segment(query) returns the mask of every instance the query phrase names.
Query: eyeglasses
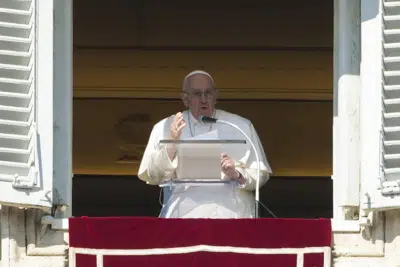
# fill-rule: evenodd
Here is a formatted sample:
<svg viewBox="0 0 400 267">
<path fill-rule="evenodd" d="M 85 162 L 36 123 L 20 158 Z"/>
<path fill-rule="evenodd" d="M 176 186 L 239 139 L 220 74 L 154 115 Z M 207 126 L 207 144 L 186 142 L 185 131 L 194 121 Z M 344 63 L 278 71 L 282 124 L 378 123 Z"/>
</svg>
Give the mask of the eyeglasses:
<svg viewBox="0 0 400 267">
<path fill-rule="evenodd" d="M 185 93 L 193 97 L 199 98 L 199 99 L 203 97 L 207 98 L 208 99 L 212 99 L 215 95 L 215 91 L 195 91 L 191 93 L 190 93 L 186 91 L 183 93 Z"/>
</svg>

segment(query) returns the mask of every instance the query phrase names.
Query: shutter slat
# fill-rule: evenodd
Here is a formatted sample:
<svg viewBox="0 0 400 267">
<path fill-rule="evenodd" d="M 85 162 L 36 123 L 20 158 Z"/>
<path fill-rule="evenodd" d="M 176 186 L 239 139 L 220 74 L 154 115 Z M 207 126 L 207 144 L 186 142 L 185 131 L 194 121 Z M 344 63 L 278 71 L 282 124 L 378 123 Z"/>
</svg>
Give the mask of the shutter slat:
<svg viewBox="0 0 400 267">
<path fill-rule="evenodd" d="M 400 71 L 386 71 L 384 72 L 385 80 L 386 84 L 389 85 L 399 85 L 400 83 Z"/>
<path fill-rule="evenodd" d="M 33 13 L 32 12 L 31 8 L 26 9 L 14 8 L 11 7 L 9 8 L 8 9 L 6 4 L 5 7 L 1 7 L 0 9 L 0 13 L 2 13 L 9 14 L 13 16 L 18 15 L 29 16 Z M 6 19 L 1 19 L 4 20 Z"/>
<path fill-rule="evenodd" d="M 6 0 L 1 0 L 0 3 L 0 9 L 3 8 L 19 10 L 27 10 L 31 9 L 31 1 L 24 1 Z"/>
<path fill-rule="evenodd" d="M 10 126 L 25 127 L 29 127 L 31 123 L 28 121 L 20 121 L 6 120 L 0 119 L 0 128 L 2 128 L 6 126 Z M 20 132 L 20 130 L 15 130 L 15 132 Z M 2 133 L 5 131 L 1 131 Z"/>
<path fill-rule="evenodd" d="M 22 52 L 27 52 L 31 49 L 30 47 L 31 41 L 29 40 L 22 40 L 7 38 L 1 38 L 0 36 L 0 50 L 6 50 Z"/>
<path fill-rule="evenodd" d="M 8 87 L 8 84 L 16 84 L 30 86 L 31 82 L 30 80 L 27 80 L 13 79 L 0 77 L 0 83 L 1 83 L 7 84 Z"/>
<path fill-rule="evenodd" d="M 31 43 L 31 39 L 29 38 L 16 37 L 10 36 L 1 36 L 0 39 L 0 41 L 8 42 L 19 43 L 25 43 L 29 45 Z M 9 50 L 15 50 L 14 46 L 13 48 Z"/>
<path fill-rule="evenodd" d="M 24 72 L 29 74 L 31 70 L 31 66 L 15 65 L 8 64 L 4 64 L 0 63 L 0 69 L 3 69 L 16 72 Z M 28 78 L 27 77 L 29 76 L 25 76 L 20 79 Z M 6 76 L 5 78 L 7 78 Z"/>
<path fill-rule="evenodd" d="M 387 42 L 391 42 L 392 43 L 399 39 L 400 39 L 400 30 L 394 29 L 396 30 L 385 30 L 384 32 L 385 38 Z"/>
<path fill-rule="evenodd" d="M 400 56 L 398 57 L 386 57 L 384 58 L 384 62 L 388 64 L 391 63 L 396 63 L 400 62 Z M 0 53 L 1 55 L 1 51 Z M 400 36 L 399 37 L 400 39 Z M 386 64 L 385 65 L 386 67 Z"/>
<path fill-rule="evenodd" d="M 32 134 L 25 135 L 5 134 L 0 134 L 0 147 L 6 148 L 19 149 L 27 149 L 28 147 L 32 145 Z"/>
<path fill-rule="evenodd" d="M 400 1 L 391 1 L 389 2 L 385 1 L 384 4 L 384 11 L 385 15 L 399 15 L 400 13 Z"/>
<path fill-rule="evenodd" d="M 27 137 L 28 138 L 30 132 L 34 130 L 31 127 L 31 123 L 30 121 L 24 122 L 26 121 L 20 121 L 4 120 L 0 119 L 0 124 L 1 134 L 5 134 L 7 135 L 12 134 L 23 135 Z"/>
<path fill-rule="evenodd" d="M 386 37 L 393 37 L 391 33 L 394 32 L 396 32 L 398 27 L 400 26 L 400 16 L 386 16 L 384 17 L 385 25 L 389 28 L 393 28 L 393 30 L 385 30 L 384 33 L 390 35 Z M 394 39 L 390 42 L 394 42 L 398 39 Z M 392 34 L 395 35 L 397 34 Z M 388 41 L 387 39 L 386 41 Z"/>
<path fill-rule="evenodd" d="M 25 149 L 27 150 L 21 149 L 11 149 L 1 148 L 0 151 L 0 157 L 6 162 L 11 162 L 25 164 L 29 164 L 29 163 L 31 160 L 31 155 L 32 149 Z"/>
<path fill-rule="evenodd" d="M 23 38 L 29 38 L 29 36 L 31 32 L 31 25 L 29 24 L 9 23 L 7 22 L 0 22 L 0 35 L 12 37 Z"/>
<path fill-rule="evenodd" d="M 30 24 L 18 23 L 12 23 L 0 21 L 0 33 L 3 35 L 8 35 L 15 36 L 13 35 L 20 36 L 15 34 L 19 32 L 11 31 L 18 29 L 25 30 L 26 35 L 29 36 L 31 26 Z M 7 33 L 2 32 L 2 30 L 7 30 L 5 29 L 10 29 L 10 31 L 7 31 Z M 22 37 L 21 35 L 20 37 Z"/>
<path fill-rule="evenodd" d="M 12 92 L 17 92 L 24 93 L 28 92 L 31 85 L 32 81 L 31 79 L 25 80 L 16 79 L 2 78 L 0 76 L 0 89 L 1 91 Z"/>
<path fill-rule="evenodd" d="M 400 44 L 395 44 L 391 45 L 385 45 L 384 47 L 385 53 L 387 56 L 391 56 L 395 57 L 396 56 L 400 56 Z"/>
<path fill-rule="evenodd" d="M 384 118 L 386 122 L 386 130 L 387 132 L 389 127 L 394 127 L 400 124 L 400 113 L 398 112 L 394 112 L 396 113 L 384 113 Z"/>
<path fill-rule="evenodd" d="M 22 107 L 8 106 L 4 106 L 0 105 L 0 113 L 1 111 L 0 117 L 10 117 L 8 116 L 21 118 L 17 120 L 20 120 L 27 121 L 29 117 L 28 116 L 30 113 L 31 109 L 28 107 Z M 2 100 L 6 102 L 8 101 L 4 99 L 3 99 Z M 5 113 L 9 113 L 8 115 Z"/>
<path fill-rule="evenodd" d="M 24 177 L 25 179 L 29 177 L 28 176 L 31 170 L 31 165 L 27 163 L 10 162 L 4 161 L 0 161 L 0 165 L 1 175 L 12 176 Z"/>
<path fill-rule="evenodd" d="M 6 65 L 10 65 L 10 67 L 15 66 L 21 65 L 22 66 L 28 66 L 31 62 L 31 52 L 16 51 L 0 50 L 0 62 L 6 63 Z"/>
<path fill-rule="evenodd" d="M 35 108 L 34 103 L 35 94 L 34 71 L 34 53 L 35 27 L 34 4 L 30 1 L 21 1 L 1 0 L 0 7 L 0 179 L 12 179 L 16 177 L 29 181 L 34 179 L 33 175 L 35 174 L 34 163 L 34 143 L 36 132 L 34 125 L 34 112 Z"/>
</svg>

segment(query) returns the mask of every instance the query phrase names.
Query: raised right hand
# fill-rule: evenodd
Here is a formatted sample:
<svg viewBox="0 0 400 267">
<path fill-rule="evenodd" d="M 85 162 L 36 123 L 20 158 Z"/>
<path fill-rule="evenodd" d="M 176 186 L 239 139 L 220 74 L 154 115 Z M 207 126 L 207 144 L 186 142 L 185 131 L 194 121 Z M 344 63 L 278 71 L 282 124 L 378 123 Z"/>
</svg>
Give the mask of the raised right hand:
<svg viewBox="0 0 400 267">
<path fill-rule="evenodd" d="M 170 139 L 175 140 L 179 140 L 182 133 L 183 128 L 187 125 L 186 124 L 183 118 L 183 114 L 180 112 L 178 112 L 174 117 L 172 122 L 170 126 Z"/>
</svg>

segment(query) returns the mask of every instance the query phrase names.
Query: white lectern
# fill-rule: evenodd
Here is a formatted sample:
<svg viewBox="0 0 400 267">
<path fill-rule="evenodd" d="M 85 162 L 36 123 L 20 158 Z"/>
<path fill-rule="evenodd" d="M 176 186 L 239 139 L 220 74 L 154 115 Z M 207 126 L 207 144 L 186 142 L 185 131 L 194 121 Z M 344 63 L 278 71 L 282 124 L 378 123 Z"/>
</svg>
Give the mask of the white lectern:
<svg viewBox="0 0 400 267">
<path fill-rule="evenodd" d="M 238 186 L 238 183 L 229 179 L 224 179 L 221 170 L 221 153 L 224 152 L 235 158 L 235 151 L 242 151 L 246 148 L 241 149 L 237 146 L 246 146 L 246 140 L 236 139 L 232 140 L 216 139 L 194 139 L 190 139 L 186 140 L 161 140 L 158 145 L 169 147 L 174 147 L 176 151 L 177 162 L 176 175 L 174 178 L 165 181 L 161 186 L 167 194 L 167 197 L 164 193 L 164 203 L 168 202 L 169 196 L 174 190 L 182 187 L 183 186 L 228 186 L 232 188 L 233 195 Z M 255 202 L 256 213 L 256 217 L 258 217 L 258 206 Z"/>
<path fill-rule="evenodd" d="M 200 186 L 204 186 L 231 183 L 233 181 L 224 179 L 221 174 L 221 153 L 224 152 L 231 156 L 235 150 L 239 150 L 237 146 L 242 146 L 246 145 L 246 140 L 191 140 L 160 140 L 160 146 L 173 146 L 176 150 L 177 164 L 176 177 L 165 182 L 171 186 L 174 186 L 178 184 L 183 184 Z"/>
</svg>

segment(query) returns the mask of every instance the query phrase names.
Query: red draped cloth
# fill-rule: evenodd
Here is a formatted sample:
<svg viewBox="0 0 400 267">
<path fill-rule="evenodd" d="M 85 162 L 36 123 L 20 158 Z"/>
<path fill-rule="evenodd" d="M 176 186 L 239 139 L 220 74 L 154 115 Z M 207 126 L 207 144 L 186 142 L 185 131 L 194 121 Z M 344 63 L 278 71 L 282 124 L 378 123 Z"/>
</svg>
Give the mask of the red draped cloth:
<svg viewBox="0 0 400 267">
<path fill-rule="evenodd" d="M 252 253 L 252 249 L 327 247 L 331 247 L 331 221 L 327 219 L 191 219 L 170 219 L 139 217 L 120 217 L 94 218 L 82 217 L 69 219 L 69 244 L 71 248 L 112 249 L 136 249 L 140 250 L 165 249 L 165 253 L 128 256 L 104 256 L 104 267 L 146 266 L 157 267 L 204 266 L 209 267 L 213 266 L 278 267 L 296 267 L 296 254 L 273 255 Z M 322 253 L 304 254 L 304 267 L 323 267 L 324 258 Z M 96 256 L 76 254 L 76 267 L 96 267 Z M 197 245 L 205 245 L 213 247 L 235 247 L 230 251 L 185 251 L 189 248 Z M 172 248 L 182 248 L 180 252 L 171 254 L 167 251 Z M 237 248 L 249 248 L 249 253 L 233 251 Z"/>
</svg>

